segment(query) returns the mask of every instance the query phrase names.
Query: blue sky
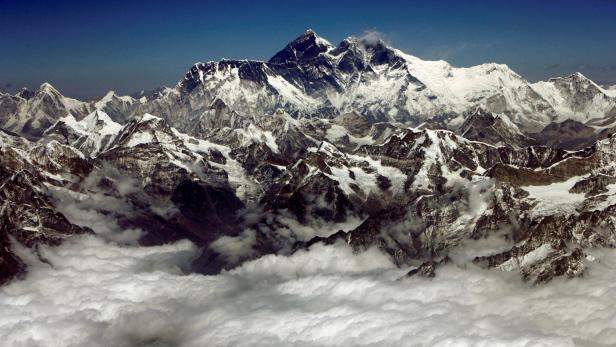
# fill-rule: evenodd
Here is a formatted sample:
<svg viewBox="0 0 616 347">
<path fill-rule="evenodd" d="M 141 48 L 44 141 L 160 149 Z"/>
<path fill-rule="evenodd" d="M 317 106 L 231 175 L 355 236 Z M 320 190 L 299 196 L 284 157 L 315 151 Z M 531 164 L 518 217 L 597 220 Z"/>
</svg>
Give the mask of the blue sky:
<svg viewBox="0 0 616 347">
<path fill-rule="evenodd" d="M 174 85 L 194 62 L 230 58 L 266 60 L 309 27 L 334 44 L 351 35 L 359 35 L 368 29 L 377 31 L 394 46 L 410 54 L 426 59 L 444 59 L 457 66 L 466 66 L 489 62 L 505 63 L 530 81 L 569 74 L 578 71 L 599 82 L 616 82 L 616 1 L 605 0 L 571 1 L 365 1 L 181 1 L 38 1 L 0 0 L 0 89 L 13 92 L 22 86 L 36 88 L 41 82 L 49 81 L 67 95 L 82 98 L 97 97 L 112 89 L 124 94 L 163 85 Z"/>
</svg>

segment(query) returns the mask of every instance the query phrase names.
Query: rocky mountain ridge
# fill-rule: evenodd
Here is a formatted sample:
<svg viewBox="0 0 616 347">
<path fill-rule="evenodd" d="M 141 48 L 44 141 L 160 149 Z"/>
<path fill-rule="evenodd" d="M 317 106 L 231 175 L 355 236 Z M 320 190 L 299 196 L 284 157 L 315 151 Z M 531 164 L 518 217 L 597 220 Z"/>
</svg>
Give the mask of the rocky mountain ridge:
<svg viewBox="0 0 616 347">
<path fill-rule="evenodd" d="M 124 123 L 134 117 L 149 113 L 164 118 L 174 127 L 193 136 L 202 136 L 212 126 L 240 127 L 269 117 L 276 112 L 285 112 L 295 119 L 308 118 L 333 118 L 346 114 L 358 114 L 371 123 L 385 122 L 405 124 L 409 126 L 447 129 L 464 133 L 460 128 L 477 107 L 508 121 L 514 125 L 511 130 L 531 138 L 548 126 L 571 120 L 592 128 L 593 133 L 581 132 L 579 140 L 564 143 L 563 148 L 579 149 L 612 133 L 616 114 L 616 95 L 578 73 L 562 78 L 554 78 L 544 82 L 530 83 L 504 65 L 490 63 L 467 68 L 454 67 L 444 61 L 426 61 L 402 52 L 377 39 L 349 37 L 336 46 L 309 30 L 290 43 L 268 61 L 234 60 L 213 61 L 194 64 L 174 88 L 162 88 L 135 98 L 110 92 L 97 102 L 82 102 L 64 97 L 47 83 L 35 92 L 23 91 L 14 95 L 0 94 L 0 125 L 5 129 L 36 139 L 59 118 L 71 113 L 78 121 L 96 109 L 104 110 L 115 122 Z M 544 136 L 538 136 L 534 144 L 544 144 Z M 526 138 L 521 144 L 529 144 Z"/>
<path fill-rule="evenodd" d="M 296 119 L 281 111 L 258 125 L 214 128 L 200 139 L 180 132 L 162 118 L 147 114 L 132 119 L 122 126 L 99 109 L 78 121 L 69 115 L 55 122 L 36 143 L 11 133 L 2 133 L 2 188 L 7 198 L 2 209 L 3 233 L 2 273 L 4 281 L 25 272 L 14 246 L 21 244 L 36 250 L 36 244 L 57 242 L 67 235 L 94 232 L 111 238 L 120 230 L 138 230 L 134 242 L 152 245 L 188 238 L 203 248 L 202 256 L 193 261 L 193 271 L 214 273 L 268 253 L 287 254 L 319 242 L 346 242 L 358 252 L 374 246 L 384 250 L 399 266 L 420 266 L 412 274 L 433 275 L 445 255 L 468 240 L 495 237 L 508 241 L 512 248 L 475 256 L 474 264 L 519 272 L 523 278 L 539 284 L 556 276 L 579 276 L 588 264 L 583 250 L 597 246 L 613 247 L 616 243 L 614 217 L 616 174 L 614 167 L 616 141 L 612 136 L 578 152 L 540 146 L 497 146 L 461 137 L 452 131 L 402 127 L 387 123 L 361 122 L 361 115 L 349 114 L 331 119 Z M 108 218 L 118 230 L 103 230 L 76 217 L 83 208 Z M 498 118 L 478 110 L 474 116 L 500 123 Z M 497 134 L 498 126 L 485 127 Z"/>
</svg>

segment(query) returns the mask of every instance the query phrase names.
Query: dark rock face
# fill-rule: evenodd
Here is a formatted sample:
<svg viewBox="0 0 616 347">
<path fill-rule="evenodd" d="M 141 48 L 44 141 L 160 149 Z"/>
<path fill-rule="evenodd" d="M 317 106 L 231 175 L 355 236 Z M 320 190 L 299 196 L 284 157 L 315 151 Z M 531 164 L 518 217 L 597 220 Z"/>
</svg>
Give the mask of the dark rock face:
<svg viewBox="0 0 616 347">
<path fill-rule="evenodd" d="M 583 252 L 580 248 L 576 248 L 569 254 L 558 253 L 539 263 L 535 264 L 523 269 L 521 273 L 524 280 L 530 280 L 536 284 L 540 284 L 549 281 L 555 277 L 560 276 L 574 277 L 581 276 L 585 268 L 583 261 L 585 256 Z"/>
<path fill-rule="evenodd" d="M 341 222 L 359 211 L 350 199 L 341 189 L 338 182 L 329 178 L 324 172 L 311 175 L 309 166 L 302 161 L 294 166 L 291 172 L 278 178 L 271 187 L 268 193 L 262 199 L 261 204 L 269 209 L 274 210 L 288 209 L 301 222 L 305 222 L 310 218 L 319 218 L 331 222 Z M 327 170 L 327 165 L 320 161 L 323 168 Z"/>
<path fill-rule="evenodd" d="M 209 186 L 201 182 L 189 180 L 183 180 L 175 189 L 171 196 L 171 200 L 178 208 L 186 224 L 189 224 L 190 228 L 196 232 L 204 244 L 211 241 L 223 235 L 228 235 L 237 234 L 237 212 L 244 207 L 243 203 L 231 192 L 222 188 Z"/>
<path fill-rule="evenodd" d="M 93 168 L 91 161 L 85 158 L 83 154 L 72 147 L 61 144 L 55 141 L 51 141 L 45 145 L 41 145 L 33 147 L 30 152 L 30 159 L 38 166 L 43 168 L 47 171 L 54 174 L 58 174 L 62 172 L 67 172 L 82 177 L 87 176 Z"/>
<path fill-rule="evenodd" d="M 435 277 L 437 267 L 442 264 L 447 264 L 452 260 L 448 257 L 444 257 L 443 259 L 437 261 L 433 260 L 428 261 L 423 263 L 415 269 L 409 271 L 406 275 L 407 277 L 418 276 L 429 278 Z"/>
<path fill-rule="evenodd" d="M 581 248 L 574 248 L 571 252 L 566 249 L 550 249 L 545 254 L 540 254 L 544 258 L 540 258 L 535 261 L 529 260 L 526 263 L 524 257 L 534 251 L 538 253 L 544 249 L 536 249 L 530 252 L 526 252 L 520 248 L 514 247 L 512 250 L 496 255 L 485 257 L 479 257 L 474 260 L 476 264 L 486 267 L 503 267 L 508 266 L 519 267 L 521 275 L 523 280 L 530 281 L 535 284 L 541 284 L 560 276 L 574 277 L 581 276 L 585 270 L 584 259 L 585 255 Z"/>
<path fill-rule="evenodd" d="M 588 197 L 596 196 L 597 195 L 608 192 L 607 186 L 616 183 L 616 177 L 606 175 L 602 174 L 592 174 L 588 177 L 582 179 L 575 184 L 570 190 L 570 192 L 575 193 L 584 193 Z"/>
<path fill-rule="evenodd" d="M 84 233 L 88 230 L 75 226 L 68 222 L 64 216 L 55 211 L 45 194 L 40 181 L 32 174 L 27 171 L 20 171 L 5 181 L 0 194 L 5 204 L 11 204 L 16 207 L 9 208 L 4 204 L 2 216 L 4 223 L 3 227 L 4 231 L 11 234 L 21 243 L 27 246 L 31 246 L 39 242 L 54 244 L 59 242 L 66 235 Z"/>
<path fill-rule="evenodd" d="M 378 247 L 391 255 L 396 264 L 400 265 L 408 263 L 412 259 L 420 257 L 420 249 L 421 245 L 413 234 L 413 229 L 406 230 L 402 227 L 397 227 L 397 222 L 402 220 L 403 210 L 394 210 L 370 217 L 357 228 L 349 232 L 348 239 L 348 243 L 357 251 L 361 251 L 374 246 Z"/>
<path fill-rule="evenodd" d="M 24 274 L 26 270 L 26 266 L 20 258 L 16 255 L 14 253 L 12 249 L 12 245 L 10 240 L 7 236 L 7 234 L 3 233 L 0 239 L 0 285 L 4 284 L 11 280 Z"/>
<path fill-rule="evenodd" d="M 526 147 L 535 144 L 535 140 L 523 134 L 509 119 L 505 119 L 504 116 L 496 116 L 480 108 L 467 115 L 464 122 L 456 132 L 466 139 L 478 141 L 494 145 L 503 146 L 512 146 L 516 148 Z"/>
<path fill-rule="evenodd" d="M 546 146 L 557 147 L 572 150 L 579 150 L 593 145 L 598 140 L 607 138 L 611 132 L 609 130 L 597 133 L 595 128 L 586 125 L 578 121 L 570 119 L 559 123 L 552 123 L 546 126 L 540 133 L 530 134 L 538 143 Z"/>
<path fill-rule="evenodd" d="M 92 233 L 89 229 L 71 224 L 62 214 L 56 211 L 53 205 L 45 193 L 46 188 L 43 184 L 43 178 L 22 168 L 27 165 L 17 166 L 13 163 L 1 160 L 0 165 L 0 263 L 0 285 L 12 279 L 22 275 L 26 269 L 24 264 L 18 256 L 13 253 L 14 242 L 17 242 L 26 247 L 35 249 L 39 244 L 56 245 L 69 236 L 79 234 Z"/>
<path fill-rule="evenodd" d="M 17 96 L 26 100 L 28 100 L 35 96 L 35 92 L 31 91 L 26 88 L 24 88 L 15 96 Z"/>
<path fill-rule="evenodd" d="M 307 63 L 316 58 L 322 53 L 326 52 L 331 46 L 317 36 L 315 32 L 311 30 L 307 30 L 304 34 L 300 36 L 290 43 L 281 51 L 272 57 L 269 61 L 272 64 L 287 64 L 292 62 L 299 64 Z"/>
</svg>

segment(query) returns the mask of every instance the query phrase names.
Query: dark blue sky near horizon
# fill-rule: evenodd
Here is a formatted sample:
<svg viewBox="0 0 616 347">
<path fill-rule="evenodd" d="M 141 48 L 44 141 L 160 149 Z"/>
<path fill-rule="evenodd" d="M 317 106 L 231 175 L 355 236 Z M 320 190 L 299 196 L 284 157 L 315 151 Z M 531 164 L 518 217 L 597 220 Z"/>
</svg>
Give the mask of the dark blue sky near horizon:
<svg viewBox="0 0 616 347">
<path fill-rule="evenodd" d="M 0 0 L 0 90 L 14 92 L 23 86 L 33 89 L 48 80 L 65 95 L 85 99 L 100 97 L 109 89 L 126 94 L 163 85 L 173 86 L 194 62 L 225 58 L 266 60 L 309 27 L 334 44 L 349 36 L 374 30 L 393 46 L 423 59 L 444 59 L 456 66 L 469 66 L 489 62 L 505 63 L 521 75 L 531 81 L 566 75 L 578 71 L 598 82 L 616 83 L 616 0 L 565 1 L 550 0 L 538 1 L 331 1 L 166 1 L 26 1 Z"/>
</svg>

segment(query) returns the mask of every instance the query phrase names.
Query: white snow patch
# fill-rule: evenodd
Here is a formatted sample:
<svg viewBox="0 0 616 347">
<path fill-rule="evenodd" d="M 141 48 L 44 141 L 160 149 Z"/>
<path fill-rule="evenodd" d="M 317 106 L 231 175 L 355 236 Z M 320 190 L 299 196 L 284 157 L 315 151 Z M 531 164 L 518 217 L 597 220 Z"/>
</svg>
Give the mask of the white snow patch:
<svg viewBox="0 0 616 347">
<path fill-rule="evenodd" d="M 265 131 L 251 123 L 246 129 L 234 129 L 240 136 L 240 140 L 242 141 L 241 146 L 246 146 L 249 144 L 254 142 L 259 143 L 264 143 L 275 153 L 279 153 L 278 146 L 276 140 L 271 131 Z"/>
<path fill-rule="evenodd" d="M 129 140 L 126 144 L 126 147 L 134 147 L 143 144 L 145 144 L 153 142 L 154 138 L 154 136 L 149 132 L 139 132 L 132 134 Z"/>
<path fill-rule="evenodd" d="M 535 215 L 568 214 L 576 214 L 576 209 L 585 199 L 583 193 L 570 193 L 569 190 L 583 177 L 579 176 L 575 176 L 563 182 L 553 183 L 549 185 L 537 186 L 525 186 L 520 188 L 530 193 L 528 198 L 536 200 L 538 204 L 530 211 Z"/>
<path fill-rule="evenodd" d="M 532 265 L 544 259 L 548 256 L 555 251 L 549 243 L 547 243 L 540 246 L 528 253 L 520 257 L 513 257 L 500 265 L 499 264 L 499 268 L 506 271 L 512 271 L 523 267 Z"/>
</svg>

